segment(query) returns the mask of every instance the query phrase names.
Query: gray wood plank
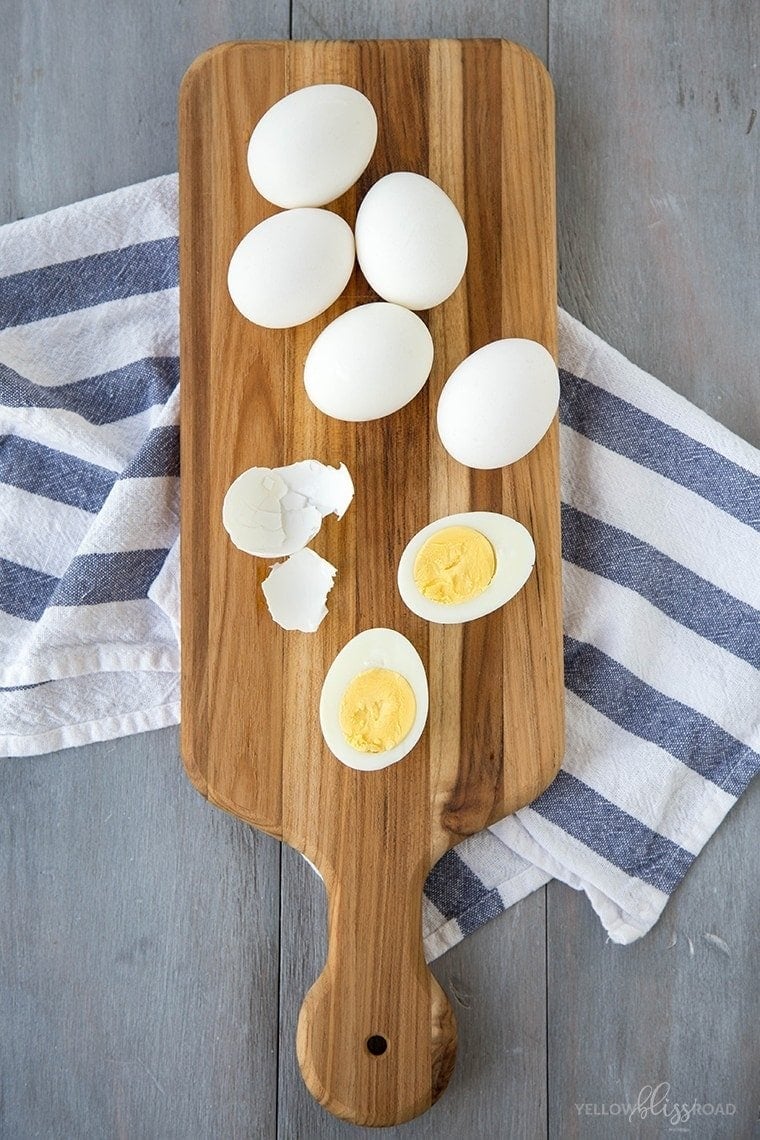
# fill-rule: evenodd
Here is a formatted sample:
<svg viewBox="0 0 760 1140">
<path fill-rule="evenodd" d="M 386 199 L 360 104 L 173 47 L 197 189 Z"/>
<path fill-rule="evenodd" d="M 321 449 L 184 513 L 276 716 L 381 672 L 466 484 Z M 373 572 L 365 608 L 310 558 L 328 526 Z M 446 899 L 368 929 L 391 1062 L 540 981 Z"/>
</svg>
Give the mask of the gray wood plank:
<svg viewBox="0 0 760 1140">
<path fill-rule="evenodd" d="M 0 762 L 1 801 L 0 1002 L 0 1134 L 10 1140 L 127 1137 L 131 1140 L 275 1135 L 279 926 L 279 845 L 204 803 L 183 775 L 173 730 L 38 758 Z M 264 0 L 252 11 L 244 1 L 65 5 L 12 0 L 4 5 L 0 43 L 0 221 L 7 221 L 176 169 L 176 98 L 181 74 L 198 52 L 224 39 L 288 36 L 288 0 Z"/>
<path fill-rule="evenodd" d="M 586 323 L 636 361 L 754 443 L 760 442 L 756 373 L 760 304 L 760 280 L 756 255 L 758 138 L 752 112 L 759 107 L 756 63 L 760 10 L 748 0 L 733 5 L 662 5 L 653 0 L 630 5 L 552 1 L 550 67 L 557 91 L 560 301 Z M 669 1127 L 660 1116 L 623 1123 L 601 1113 L 612 1105 L 635 1101 L 642 1087 L 668 1081 L 671 1101 L 737 1105 L 735 1117 L 692 1119 L 689 1136 L 753 1136 L 759 1105 L 756 958 L 758 940 L 756 820 L 760 789 L 756 784 L 729 817 L 693 867 L 652 934 L 628 949 L 609 945 L 586 900 L 556 883 L 548 888 L 549 1006 L 549 1122 L 552 1137 L 661 1136 Z M 579 1115 L 576 1104 L 591 1104 L 599 1115 Z"/>
<path fill-rule="evenodd" d="M 532 0 L 527 4 L 509 0 L 417 0 L 413 3 L 402 0 L 293 0 L 292 35 L 294 39 L 417 38 L 463 38 L 496 37 L 520 42 L 546 61 L 548 19 L 548 0 Z"/>
<path fill-rule="evenodd" d="M 546 1135 L 545 1070 L 545 902 L 541 889 L 434 962 L 432 970 L 448 994 L 458 1022 L 459 1040 L 456 1069 L 447 1090 L 426 1114 L 402 1126 L 382 1130 L 383 1136 L 435 1140 L 450 1136 L 486 1140 L 502 1136 L 529 1139 Z M 299 855 L 284 847 L 282 863 L 282 940 L 279 1135 L 288 1138 L 376 1137 L 378 1130 L 358 1128 L 335 1119 L 315 1102 L 301 1081 L 294 1050 L 297 1016 L 303 997 L 321 970 L 326 954 L 326 896 L 320 879 Z"/>
<path fill-rule="evenodd" d="M 0 74 L 4 92 L 0 131 L 2 161 L 0 218 L 10 220 L 176 170 L 176 102 L 180 77 L 196 55 L 217 42 L 238 38 L 288 38 L 289 0 L 258 0 L 254 7 L 244 0 L 192 0 L 124 3 L 83 0 L 65 4 L 52 0 L 4 0 L 0 41 Z"/>
<path fill-rule="evenodd" d="M 275 1131 L 279 917 L 279 844 L 206 804 L 186 780 L 178 755 L 176 730 L 170 729 L 44 757 L 0 761 L 0 914 L 0 1006 L 2 1010 L 0 1134 L 8 1140 L 126 1137 L 135 1140 L 273 1136 Z"/>
<path fill-rule="evenodd" d="M 760 37 L 760 6 L 752 0 L 716 4 L 703 0 L 687 5 L 648 0 L 623 4 L 610 0 L 551 0 L 550 67 L 557 94 L 558 200 L 561 304 L 619 350 L 749 440 L 760 444 L 760 410 L 756 378 L 760 320 L 760 260 L 757 256 L 758 198 L 757 162 L 760 145 L 760 71 L 757 66 Z"/>
<path fill-rule="evenodd" d="M 706 1112 L 683 1123 L 693 1140 L 760 1135 L 760 1074 L 757 1026 L 760 1022 L 760 988 L 757 983 L 757 955 L 760 942 L 760 910 L 757 905 L 760 857 L 757 835 L 760 782 L 756 782 L 722 825 L 672 898 L 658 926 L 644 939 L 626 948 L 608 942 L 585 897 L 553 882 L 548 888 L 549 1036 L 549 1135 L 557 1140 L 608 1140 L 609 1136 L 658 1137 L 669 1134 L 669 1123 L 660 1112 L 646 1119 L 635 1113 L 631 1122 L 613 1117 L 617 1105 L 636 1105 L 642 1088 L 669 1084 L 668 1104 L 708 1105 Z"/>
</svg>

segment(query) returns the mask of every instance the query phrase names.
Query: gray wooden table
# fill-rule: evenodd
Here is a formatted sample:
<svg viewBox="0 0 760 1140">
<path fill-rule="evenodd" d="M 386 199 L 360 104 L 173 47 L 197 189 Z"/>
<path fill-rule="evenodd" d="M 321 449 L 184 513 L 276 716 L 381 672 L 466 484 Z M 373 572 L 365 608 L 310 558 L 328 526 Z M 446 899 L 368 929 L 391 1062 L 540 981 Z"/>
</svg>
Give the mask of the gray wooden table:
<svg viewBox="0 0 760 1140">
<path fill-rule="evenodd" d="M 557 91 L 560 302 L 599 334 L 753 443 L 760 444 L 757 372 L 760 284 L 758 269 L 758 194 L 760 8 L 754 0 L 457 0 L 260 0 L 5 0 L 0 15 L 0 220 L 10 220 L 175 169 L 175 96 L 182 72 L 198 51 L 231 38 L 499 36 L 524 42 L 548 63 Z M 296 1010 L 324 955 L 324 899 L 317 879 L 297 855 L 203 803 L 183 776 L 174 729 L 44 757 L 0 762 L 0 1135 L 4 1138 L 195 1140 L 280 1136 L 293 1140 L 359 1135 L 315 1106 L 299 1081 L 293 1047 Z M 651 935 L 628 949 L 610 945 L 585 898 L 554 882 L 441 958 L 434 970 L 454 1001 L 462 1037 L 457 1071 L 446 1095 L 425 1117 L 397 1131 L 407 1137 L 532 1138 L 665 1136 L 670 1126 L 661 1116 L 629 1122 L 613 1114 L 645 1086 L 668 1081 L 674 1101 L 736 1107 L 733 1115 L 698 1116 L 688 1124 L 689 1137 L 746 1137 L 760 1134 L 760 997 L 758 983 L 760 848 L 757 839 L 760 785 L 753 786 L 702 854 Z"/>
</svg>

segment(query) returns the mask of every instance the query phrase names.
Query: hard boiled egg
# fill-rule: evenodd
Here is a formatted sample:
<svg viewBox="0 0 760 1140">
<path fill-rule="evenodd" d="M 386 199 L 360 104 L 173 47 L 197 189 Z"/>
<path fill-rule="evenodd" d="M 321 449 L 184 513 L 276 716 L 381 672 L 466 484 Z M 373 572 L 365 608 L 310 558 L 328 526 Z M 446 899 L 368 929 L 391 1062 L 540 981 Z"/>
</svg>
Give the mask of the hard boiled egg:
<svg viewBox="0 0 760 1140">
<path fill-rule="evenodd" d="M 508 516 L 491 512 L 467 512 L 444 517 L 428 525 L 411 539 L 401 557 L 398 570 L 398 588 L 404 602 L 410 610 L 425 620 L 440 624 L 454 624 L 476 619 L 494 611 L 511 599 L 528 580 L 535 562 L 535 548 L 531 535 L 523 525 Z"/>
<path fill-rule="evenodd" d="M 365 771 L 378 770 L 402 760 L 415 746 L 423 733 L 428 713 L 428 686 L 424 665 L 414 646 L 399 632 L 385 628 L 374 628 L 358 634 L 339 652 L 325 676 L 320 699 L 320 723 L 326 744 L 335 757 L 349 767 Z"/>
<path fill-rule="evenodd" d="M 367 421 L 391 414 L 410 402 L 424 386 L 431 370 L 433 358 L 433 341 L 427 327 L 417 315 L 398 305 L 380 302 L 360 306 L 346 312 L 330 323 L 317 338 L 307 356 L 304 369 L 304 383 L 309 399 L 325 414 L 343 421 Z"/>
<path fill-rule="evenodd" d="M 284 211 L 264 220 L 245 235 L 233 253 L 228 270 L 228 289 L 233 303 L 243 316 L 254 323 L 269 328 L 288 328 L 309 321 L 327 309 L 339 296 L 347 284 L 353 270 L 355 251 L 353 234 L 346 221 L 333 212 L 319 209 L 304 208 Z"/>
<path fill-rule="evenodd" d="M 436 183 L 421 175 L 409 172 L 396 172 L 383 177 L 370 188 L 359 207 L 355 227 L 357 254 L 360 267 L 369 284 L 385 300 L 416 310 L 429 309 L 448 298 L 460 282 L 467 262 L 468 244 L 464 223 L 454 203 Z"/>
<path fill-rule="evenodd" d="M 322 206 L 333 200 L 350 188 L 360 176 L 371 159 L 377 141 L 377 117 L 370 101 L 358 90 L 342 84 L 319 84 L 298 89 L 275 103 L 258 122 L 252 134 L 248 149 L 248 167 L 253 184 L 268 201 L 285 208 Z"/>
<path fill-rule="evenodd" d="M 493 469 L 513 463 L 533 449 L 547 431 L 557 411 L 559 399 L 559 379 L 557 367 L 551 355 L 544 346 L 531 340 L 514 338 L 490 343 L 471 354 L 457 367 L 446 382 L 440 395 L 437 412 L 437 427 L 442 444 L 453 458 L 470 468 Z"/>
</svg>

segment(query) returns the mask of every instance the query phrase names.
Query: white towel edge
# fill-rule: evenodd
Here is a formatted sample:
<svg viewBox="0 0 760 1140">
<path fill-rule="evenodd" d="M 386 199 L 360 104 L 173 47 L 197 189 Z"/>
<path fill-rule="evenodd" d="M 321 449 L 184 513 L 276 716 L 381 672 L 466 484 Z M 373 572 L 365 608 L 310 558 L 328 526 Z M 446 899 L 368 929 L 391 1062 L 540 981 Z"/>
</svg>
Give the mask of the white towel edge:
<svg viewBox="0 0 760 1140">
<path fill-rule="evenodd" d="M 4 758 L 16 758 L 37 756 L 56 751 L 128 736 L 178 724 L 180 720 L 180 703 L 177 701 L 113 717 L 59 727 L 37 735 L 0 736 L 0 755 Z"/>
<path fill-rule="evenodd" d="M 179 673 L 179 647 L 159 646 L 147 644 L 126 647 L 118 645 L 93 647 L 84 652 L 78 647 L 55 655 L 52 667 L 50 662 L 18 663 L 0 670 L 0 688 L 11 688 L 65 680 L 99 673 L 126 672 L 130 673 L 155 672 Z"/>
</svg>

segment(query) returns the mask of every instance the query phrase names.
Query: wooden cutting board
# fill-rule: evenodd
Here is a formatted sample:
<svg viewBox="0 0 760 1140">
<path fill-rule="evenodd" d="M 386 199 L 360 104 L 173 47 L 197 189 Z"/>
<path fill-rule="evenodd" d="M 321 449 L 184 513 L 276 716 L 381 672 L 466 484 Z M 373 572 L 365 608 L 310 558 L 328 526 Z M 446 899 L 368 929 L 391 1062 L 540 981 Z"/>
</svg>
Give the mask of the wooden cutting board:
<svg viewBox="0 0 760 1140">
<path fill-rule="evenodd" d="M 468 353 L 495 339 L 518 335 L 540 341 L 556 355 L 556 285 L 553 100 L 549 77 L 538 60 L 516 44 L 500 41 L 263 42 L 223 44 L 194 61 L 183 82 L 180 104 L 180 186 L 182 534 L 182 753 L 190 780 L 211 802 L 294 846 L 319 867 L 329 896 L 329 951 L 324 971 L 306 997 L 298 1025 L 297 1052 L 308 1088 L 328 1110 L 357 1124 L 386 1125 L 409 1119 L 431 1106 L 446 1085 L 454 1063 L 457 1031 L 447 999 L 425 965 L 421 939 L 421 892 L 429 869 L 450 846 L 532 800 L 551 781 L 560 763 L 563 741 L 558 444 L 557 422 L 532 454 L 504 471 L 470 471 L 449 458 L 436 438 L 435 407 L 445 378 Z M 248 323 L 232 306 L 225 286 L 228 261 L 241 236 L 276 209 L 261 198 L 247 177 L 246 152 L 251 129 L 266 109 L 289 91 L 319 81 L 352 84 L 371 98 L 379 118 L 377 153 L 359 184 L 330 207 L 353 223 L 359 201 L 373 181 L 393 170 L 417 171 L 440 183 L 462 212 L 471 244 L 465 281 L 448 301 L 428 314 L 437 356 L 424 392 L 394 416 L 363 424 L 338 423 L 317 412 L 303 393 L 302 370 L 306 353 L 323 326 L 348 307 L 376 299 L 357 269 L 344 295 L 324 316 L 294 330 L 265 330 Z M 249 466 L 280 466 L 306 457 L 349 467 L 357 494 L 344 520 L 328 519 L 312 546 L 339 569 L 327 617 L 317 634 L 286 633 L 271 621 L 259 586 L 270 566 L 235 549 L 221 525 L 222 498 L 233 479 Z M 337 652 L 359 631 L 376 626 L 393 627 L 412 641 L 426 663 L 431 711 L 423 738 L 404 761 L 376 773 L 357 772 L 339 763 L 323 744 L 317 712 L 322 681 Z M 531 530 L 537 549 L 536 570 L 521 593 L 497 613 L 462 626 L 429 625 L 404 608 L 395 585 L 398 560 L 408 540 L 429 521 L 462 510 L 492 510 L 514 516 Z"/>
</svg>

